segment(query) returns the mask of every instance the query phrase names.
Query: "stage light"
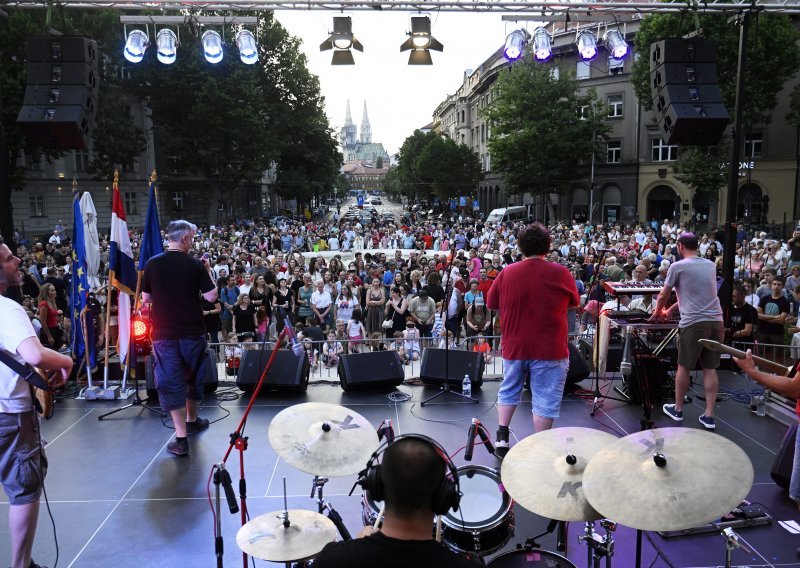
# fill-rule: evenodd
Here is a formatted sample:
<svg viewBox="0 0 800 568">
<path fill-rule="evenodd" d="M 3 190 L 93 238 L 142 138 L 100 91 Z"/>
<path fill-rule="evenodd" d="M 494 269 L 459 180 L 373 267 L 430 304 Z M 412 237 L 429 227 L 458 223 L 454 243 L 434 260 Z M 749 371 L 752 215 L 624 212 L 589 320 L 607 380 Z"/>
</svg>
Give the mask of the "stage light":
<svg viewBox="0 0 800 568">
<path fill-rule="evenodd" d="M 131 338 L 133 342 L 136 355 L 147 355 L 151 353 L 152 349 L 152 345 L 150 323 L 146 318 L 139 314 L 134 314 L 131 318 L 130 324 L 131 326 Z"/>
<path fill-rule="evenodd" d="M 206 60 L 210 63 L 215 64 L 220 62 L 223 58 L 223 54 L 222 39 L 219 33 L 213 30 L 208 30 L 202 34 L 202 40 L 203 52 Z"/>
<path fill-rule="evenodd" d="M 547 61 L 552 55 L 552 51 L 550 35 L 545 28 L 540 27 L 535 30 L 533 37 L 533 51 L 535 59 L 542 62 Z"/>
<path fill-rule="evenodd" d="M 594 33 L 589 30 L 583 30 L 578 35 L 576 43 L 579 54 L 582 60 L 587 61 L 592 60 L 597 54 L 597 40 Z"/>
<path fill-rule="evenodd" d="M 511 32 L 507 37 L 504 49 L 504 56 L 510 61 L 514 61 L 518 59 L 522 56 L 527 38 L 527 33 L 522 29 Z"/>
<path fill-rule="evenodd" d="M 170 64 L 175 63 L 177 51 L 177 37 L 174 31 L 164 28 L 159 31 L 156 38 L 157 50 L 157 57 L 160 62 L 164 64 Z"/>
<path fill-rule="evenodd" d="M 258 55 L 257 44 L 254 35 L 249 30 L 243 29 L 236 34 L 235 39 L 239 52 L 241 61 L 246 64 L 255 64 L 258 60 Z"/>
<path fill-rule="evenodd" d="M 124 56 L 126 60 L 132 63 L 137 63 L 141 62 L 149 45 L 149 39 L 147 35 L 144 31 L 136 29 L 130 32 L 127 37 L 124 49 Z"/>
<path fill-rule="evenodd" d="M 611 29 L 606 32 L 603 39 L 605 47 L 611 57 L 617 59 L 622 59 L 627 56 L 630 50 L 629 46 L 618 29 Z"/>
<path fill-rule="evenodd" d="M 352 29 L 352 22 L 349 16 L 333 17 L 333 31 L 329 37 L 320 45 L 320 51 L 333 50 L 331 65 L 353 65 L 355 62 L 350 48 L 363 52 L 363 45 L 353 36 Z"/>
<path fill-rule="evenodd" d="M 431 27 L 430 18 L 426 16 L 416 16 L 411 18 L 411 32 L 406 32 L 410 37 L 400 47 L 400 51 L 412 50 L 409 56 L 408 65 L 432 65 L 432 59 L 429 50 L 443 51 L 443 45 L 434 38 L 431 34 Z"/>
</svg>

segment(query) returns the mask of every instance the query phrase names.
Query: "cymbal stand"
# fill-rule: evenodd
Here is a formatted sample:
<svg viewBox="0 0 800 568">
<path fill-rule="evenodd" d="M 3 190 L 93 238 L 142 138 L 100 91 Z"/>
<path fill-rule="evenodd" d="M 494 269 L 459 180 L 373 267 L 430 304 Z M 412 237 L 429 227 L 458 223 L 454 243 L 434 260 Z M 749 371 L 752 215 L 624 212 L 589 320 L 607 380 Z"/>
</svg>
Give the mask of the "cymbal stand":
<svg viewBox="0 0 800 568">
<path fill-rule="evenodd" d="M 579 541 L 587 543 L 588 562 L 586 566 L 592 566 L 595 568 L 600 568 L 602 558 L 606 559 L 606 568 L 611 568 L 611 559 L 614 553 L 614 541 L 611 535 L 615 531 L 617 527 L 616 523 L 607 519 L 602 519 L 599 524 L 606 532 L 605 536 L 601 536 L 595 529 L 595 525 L 594 521 L 590 521 L 586 522 L 584 535 L 579 536 Z"/>
<path fill-rule="evenodd" d="M 739 548 L 743 550 L 746 554 L 752 554 L 753 552 L 749 547 L 739 540 L 739 536 L 730 526 L 721 531 L 721 534 L 725 540 L 726 546 L 726 553 L 725 568 L 731 568 L 732 564 L 732 554 L 734 549 Z"/>
<path fill-rule="evenodd" d="M 542 537 L 551 534 L 555 531 L 557 531 L 556 537 L 557 541 L 556 548 L 561 553 L 566 554 L 567 548 L 567 542 L 566 542 L 568 522 L 555 519 L 549 521 L 547 528 L 544 532 L 529 538 L 525 541 L 524 545 L 517 544 L 517 549 L 531 550 L 537 548 L 541 548 L 541 546 L 537 541 Z"/>
<path fill-rule="evenodd" d="M 328 478 L 316 475 L 312 482 L 312 490 L 310 496 L 313 500 L 315 492 L 317 493 L 316 501 L 318 508 L 318 513 L 323 514 L 327 513 L 328 518 L 333 522 L 340 534 L 343 540 L 351 540 L 352 538 L 349 532 L 343 522 L 342 518 L 329 502 L 325 501 L 323 495 L 324 486 L 329 480 Z"/>
</svg>

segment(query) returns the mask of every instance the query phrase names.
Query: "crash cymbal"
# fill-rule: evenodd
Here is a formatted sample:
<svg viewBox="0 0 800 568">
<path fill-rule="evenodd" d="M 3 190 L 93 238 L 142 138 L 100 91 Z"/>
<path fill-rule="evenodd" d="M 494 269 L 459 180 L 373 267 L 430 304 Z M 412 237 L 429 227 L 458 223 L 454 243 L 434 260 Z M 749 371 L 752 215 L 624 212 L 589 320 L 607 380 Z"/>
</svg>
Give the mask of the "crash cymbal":
<svg viewBox="0 0 800 568">
<path fill-rule="evenodd" d="M 590 459 L 602 448 L 615 441 L 616 437 L 603 431 L 578 427 L 561 427 L 533 434 L 513 446 L 502 462 L 501 479 L 504 487 L 509 494 L 520 506 L 546 518 L 567 521 L 586 521 L 600 519 L 601 515 L 590 506 L 583 493 L 582 482 L 584 471 Z"/>
<path fill-rule="evenodd" d="M 248 555 L 259 559 L 274 562 L 288 562 L 305 560 L 319 553 L 326 544 L 334 541 L 336 537 L 336 529 L 334 523 L 323 515 L 312 511 L 300 510 L 288 510 L 289 527 L 283 527 L 284 511 L 277 511 L 256 517 L 241 527 L 237 534 L 236 541 L 239 548 Z"/>
<path fill-rule="evenodd" d="M 701 526 L 732 511 L 748 494 L 752 485 L 754 472 L 750 460 L 741 448 L 724 437 L 697 429 L 679 427 L 647 430 L 632 434 L 605 447 L 592 458 L 584 474 L 584 492 L 590 504 L 605 517 L 632 528 L 657 531 L 680 530 Z"/>
<path fill-rule="evenodd" d="M 364 417 L 346 407 L 325 403 L 304 403 L 291 406 L 278 413 L 271 422 L 269 429 L 269 441 L 276 453 L 291 466 L 309 474 L 333 477 L 347 476 L 357 473 L 364 468 L 371 455 L 379 446 L 376 430 Z"/>
</svg>

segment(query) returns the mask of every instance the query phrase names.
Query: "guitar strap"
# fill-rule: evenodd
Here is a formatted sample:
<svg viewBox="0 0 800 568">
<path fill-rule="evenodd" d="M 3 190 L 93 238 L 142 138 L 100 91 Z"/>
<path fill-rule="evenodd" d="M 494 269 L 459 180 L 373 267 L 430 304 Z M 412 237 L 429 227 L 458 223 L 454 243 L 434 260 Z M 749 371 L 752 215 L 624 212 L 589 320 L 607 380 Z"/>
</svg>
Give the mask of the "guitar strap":
<svg viewBox="0 0 800 568">
<path fill-rule="evenodd" d="M 43 390 L 48 391 L 50 390 L 49 386 L 43 378 L 39 374 L 29 367 L 17 361 L 11 353 L 0 347 L 0 363 L 2 363 L 18 374 L 21 378 L 29 384 Z"/>
</svg>

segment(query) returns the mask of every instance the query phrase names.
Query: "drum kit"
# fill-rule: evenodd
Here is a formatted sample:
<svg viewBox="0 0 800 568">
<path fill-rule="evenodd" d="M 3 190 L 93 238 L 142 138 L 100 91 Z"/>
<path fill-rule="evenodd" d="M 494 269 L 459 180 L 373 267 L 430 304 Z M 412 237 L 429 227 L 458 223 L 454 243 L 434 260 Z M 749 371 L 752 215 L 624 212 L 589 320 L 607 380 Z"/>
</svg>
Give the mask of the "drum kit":
<svg viewBox="0 0 800 568">
<path fill-rule="evenodd" d="M 610 434 L 589 428 L 561 427 L 534 434 L 515 444 L 503 460 L 501 471 L 472 463 L 456 469 L 462 494 L 459 510 L 442 516 L 431 528 L 453 552 L 480 559 L 500 551 L 514 535 L 514 504 L 555 522 L 582 521 L 587 525 L 579 540 L 587 545 L 589 566 L 599 567 L 602 558 L 609 568 L 614 551 L 613 533 L 617 523 L 637 530 L 636 567 L 641 565 L 641 531 L 682 530 L 708 523 L 734 509 L 750 491 L 754 468 L 740 447 L 718 435 L 689 428 L 667 428 L 642 431 L 619 439 Z M 263 560 L 291 564 L 311 559 L 340 534 L 343 539 L 351 538 L 340 517 L 322 495 L 327 478 L 355 475 L 361 472 L 381 442 L 374 428 L 364 417 L 345 407 L 321 402 L 294 405 L 278 413 L 269 426 L 269 441 L 276 452 L 288 465 L 314 476 L 311 495 L 317 494 L 317 512 L 289 508 L 284 499 L 284 509 L 253 518 L 238 531 L 237 544 L 244 553 Z M 493 568 L 576 566 L 562 556 L 539 548 L 531 538 L 526 547 L 498 555 L 487 564 Z M 382 521 L 383 504 L 372 499 L 366 489 L 362 494 L 362 521 L 378 529 Z M 738 542 L 735 534 L 726 536 L 728 567 L 733 548 Z M 602 536 L 594 530 L 597 520 L 606 533 Z"/>
</svg>

